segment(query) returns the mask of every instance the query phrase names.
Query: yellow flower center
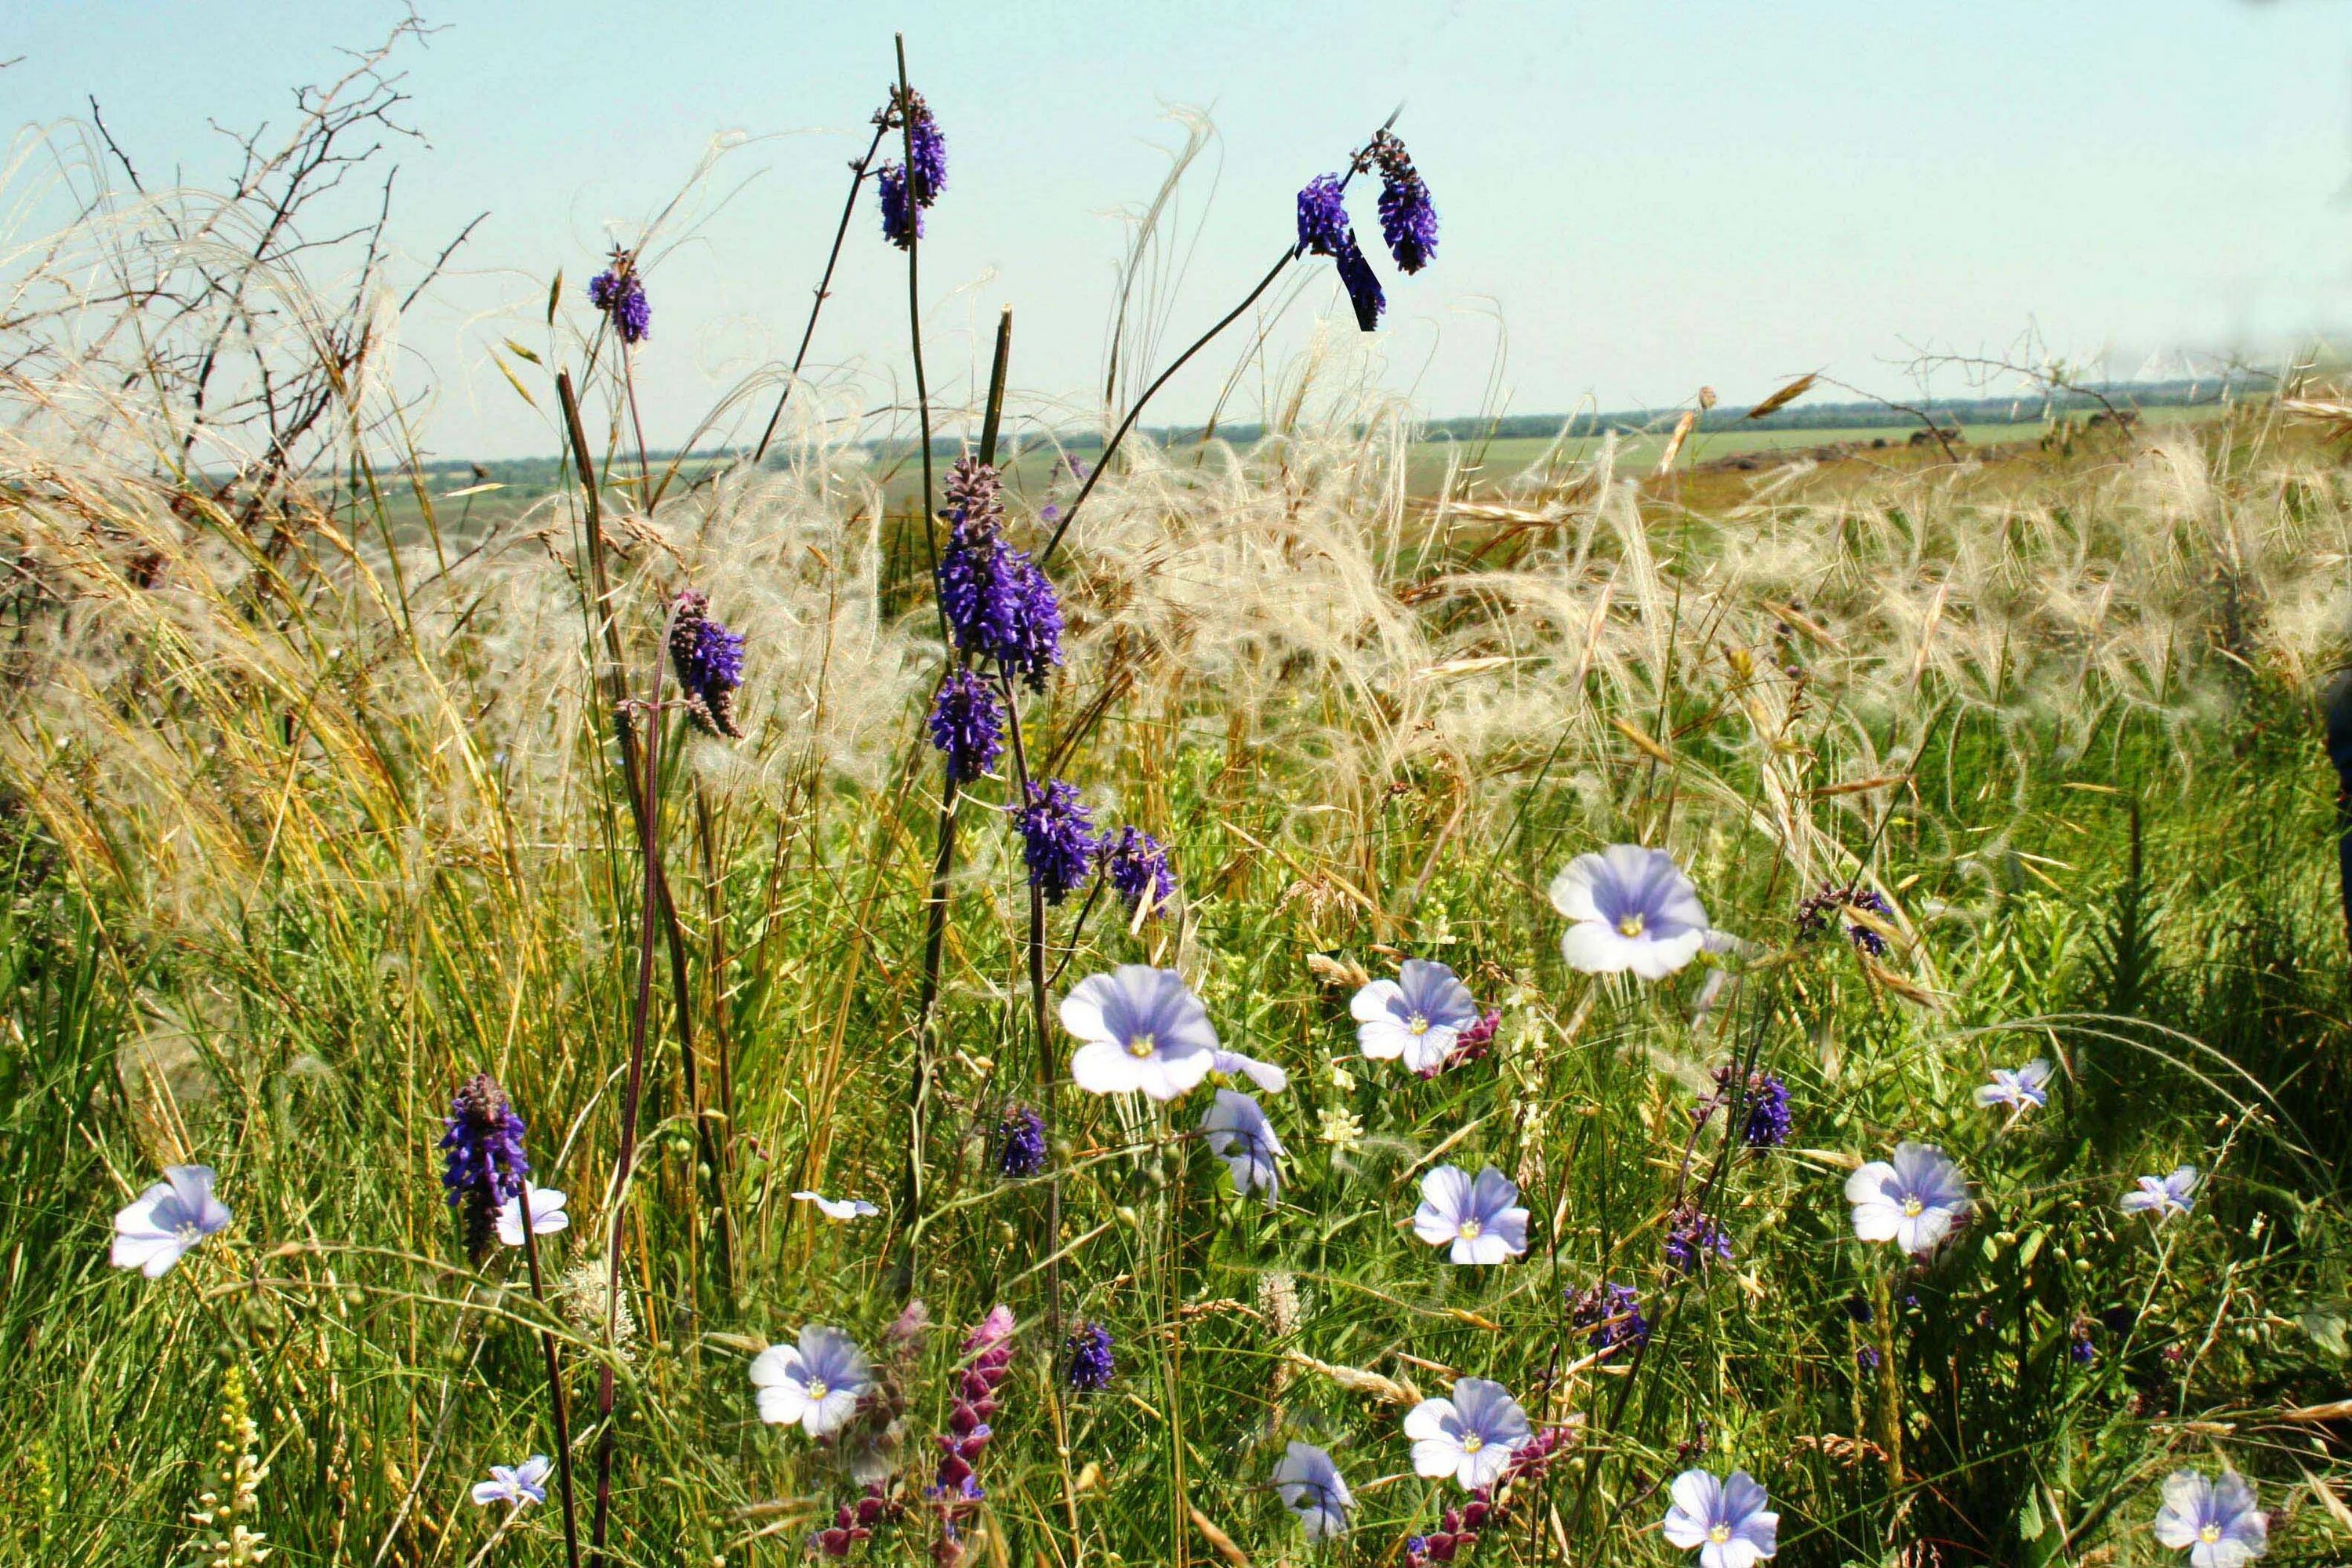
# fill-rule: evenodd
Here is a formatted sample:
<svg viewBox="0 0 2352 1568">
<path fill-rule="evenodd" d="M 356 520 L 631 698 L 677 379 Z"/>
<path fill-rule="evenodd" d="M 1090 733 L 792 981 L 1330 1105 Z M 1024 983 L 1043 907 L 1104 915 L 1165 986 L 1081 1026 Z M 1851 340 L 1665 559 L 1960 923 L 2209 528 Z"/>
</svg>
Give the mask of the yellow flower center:
<svg viewBox="0 0 2352 1568">
<path fill-rule="evenodd" d="M 1428 1031 L 1431 1026 L 1426 1016 L 1416 1013 L 1410 1017 L 1405 1026 L 1407 1032 L 1416 1037 L 1423 1035 Z"/>
<path fill-rule="evenodd" d="M 2221 1538 L 2222 1532 L 2220 1524 L 2209 1523 L 2200 1528 L 2199 1537 L 2201 1542 L 2210 1544 L 2218 1542 Z"/>
<path fill-rule="evenodd" d="M 1922 1214 L 1924 1206 L 1921 1201 L 1916 1196 L 1908 1196 L 1903 1201 L 1902 1211 L 1906 1217 L 1916 1217 Z"/>
<path fill-rule="evenodd" d="M 1710 1542 L 1717 1544 L 1727 1543 L 1731 1537 L 1731 1529 L 1727 1523 L 1717 1523 L 1710 1527 L 1706 1536 Z"/>
<path fill-rule="evenodd" d="M 813 1402 L 824 1399 L 829 1391 L 827 1386 L 823 1380 L 813 1378 L 805 1384 L 806 1397 Z"/>
<path fill-rule="evenodd" d="M 1475 1455 L 1480 1451 L 1485 1445 L 1483 1437 L 1475 1433 L 1465 1435 L 1461 1441 L 1462 1451 L 1466 1455 Z"/>
<path fill-rule="evenodd" d="M 194 1244 L 201 1239 L 204 1234 L 198 1225 L 193 1220 L 181 1222 L 174 1234 L 177 1240 L 186 1244 Z"/>
<path fill-rule="evenodd" d="M 1473 1217 L 1463 1220 L 1458 1228 L 1458 1234 L 1465 1238 L 1475 1239 L 1482 1234 L 1483 1226 L 1478 1219 Z"/>
<path fill-rule="evenodd" d="M 1635 911 L 1622 915 L 1615 923 L 1616 929 L 1621 935 L 1629 938 L 1640 937 L 1645 928 L 1644 917 L 1641 912 Z"/>
<path fill-rule="evenodd" d="M 1156 1036 L 1147 1033 L 1131 1039 L 1127 1046 L 1127 1051 L 1132 1057 L 1139 1059 L 1150 1057 L 1156 1051 Z"/>
</svg>

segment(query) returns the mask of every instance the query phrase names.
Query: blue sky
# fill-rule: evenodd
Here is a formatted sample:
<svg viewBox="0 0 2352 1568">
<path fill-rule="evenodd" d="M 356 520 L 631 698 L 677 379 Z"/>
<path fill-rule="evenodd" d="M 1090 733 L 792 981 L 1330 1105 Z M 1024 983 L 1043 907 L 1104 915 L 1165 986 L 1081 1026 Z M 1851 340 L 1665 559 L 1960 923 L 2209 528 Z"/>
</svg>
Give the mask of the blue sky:
<svg viewBox="0 0 2352 1568">
<path fill-rule="evenodd" d="M 403 56 L 427 148 L 407 151 L 399 237 L 419 258 L 487 207 L 440 305 L 410 320 L 404 350 L 442 383 L 430 437 L 446 453 L 548 451 L 548 429 L 487 365 L 487 349 L 509 331 L 532 342 L 548 278 L 561 266 L 575 294 L 607 244 L 662 205 L 717 134 L 745 132 L 715 182 L 733 191 L 655 276 L 656 334 L 640 363 L 653 440 L 677 439 L 717 391 L 763 356 L 790 356 L 868 116 L 890 72 L 890 33 L 907 33 L 915 75 L 950 135 L 952 175 L 922 250 L 937 380 L 952 395 L 976 369 L 999 305 L 1016 309 L 1015 387 L 1080 408 L 1099 377 L 1123 209 L 1152 194 L 1176 136 L 1163 105 L 1207 110 L 1220 134 L 1186 215 L 1201 226 L 1167 328 L 1177 342 L 1226 310 L 1287 241 L 1296 187 L 1339 160 L 1393 107 L 1444 218 L 1437 263 L 1392 288 L 1375 373 L 1432 415 L 1475 411 L 1507 342 L 1500 380 L 1513 412 L 1675 404 L 1706 383 L 1741 402 L 1806 369 L 1892 392 L 1915 349 L 2002 353 L 2031 327 L 2055 351 L 2133 371 L 2169 350 L 2278 350 L 2352 320 L 2352 13 L 2329 0 L 2137 0 L 2133 4 L 1517 4 L 1504 0 L 1012 5 L 603 5 L 476 0 L 425 9 L 445 29 Z M 206 124 L 285 121 L 291 85 L 322 76 L 398 13 L 372 0 L 194 5 L 123 0 L 16 0 L 1 55 L 26 58 L 0 79 L 17 120 L 75 116 L 93 92 L 146 173 L 218 178 L 226 152 Z M 814 357 L 879 378 L 904 370 L 904 275 L 862 211 Z M 1305 343 L 1315 313 L 1345 312 L 1322 272 L 1272 339 L 1278 354 Z M 1170 418 L 1201 413 L 1233 361 L 1213 354 L 1166 395 Z"/>
</svg>

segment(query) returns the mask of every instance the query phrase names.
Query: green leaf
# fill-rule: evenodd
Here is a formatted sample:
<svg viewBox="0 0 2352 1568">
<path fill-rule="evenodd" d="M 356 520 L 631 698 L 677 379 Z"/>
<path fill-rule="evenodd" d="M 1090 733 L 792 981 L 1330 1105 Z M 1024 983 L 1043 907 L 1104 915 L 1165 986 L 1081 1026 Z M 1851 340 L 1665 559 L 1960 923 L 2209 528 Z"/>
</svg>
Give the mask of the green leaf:
<svg viewBox="0 0 2352 1568">
<path fill-rule="evenodd" d="M 2347 1347 L 2346 1317 L 2338 1310 L 2312 1310 L 2300 1314 L 2297 1321 L 2306 1334 L 2324 1350 L 2339 1358 L 2352 1352 L 2352 1347 Z"/>
<path fill-rule="evenodd" d="M 2045 1524 L 2039 1508 L 2036 1491 L 2029 1489 L 2019 1514 L 2018 1526 L 2021 1539 L 2030 1542 L 2037 1540 L 2044 1533 Z"/>
</svg>

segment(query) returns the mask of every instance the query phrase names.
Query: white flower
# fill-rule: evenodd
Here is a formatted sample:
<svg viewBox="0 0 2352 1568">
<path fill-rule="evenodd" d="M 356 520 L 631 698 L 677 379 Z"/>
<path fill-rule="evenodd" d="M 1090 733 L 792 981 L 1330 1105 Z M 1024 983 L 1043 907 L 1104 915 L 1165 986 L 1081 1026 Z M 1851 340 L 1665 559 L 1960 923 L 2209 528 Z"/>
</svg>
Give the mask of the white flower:
<svg viewBox="0 0 2352 1568">
<path fill-rule="evenodd" d="M 1853 1207 L 1853 1226 L 1858 1238 L 1869 1242 L 1893 1240 L 1911 1256 L 1921 1257 L 1934 1250 L 1971 1206 L 1966 1181 L 1958 1166 L 1935 1147 L 1907 1141 L 1897 1145 L 1892 1162 L 1871 1162 L 1854 1172 L 1846 1183 L 1845 1194 Z"/>
<path fill-rule="evenodd" d="M 479 1507 L 503 1502 L 519 1510 L 525 1506 L 546 1501 L 546 1483 L 552 1463 L 546 1455 L 532 1455 L 518 1467 L 491 1466 L 492 1479 L 475 1483 L 471 1489 L 471 1500 Z"/>
<path fill-rule="evenodd" d="M 1570 967 L 1591 974 L 1630 971 L 1644 980 L 1660 980 L 1687 965 L 1708 942 L 1710 921 L 1693 885 L 1664 851 L 1622 844 L 1576 858 L 1553 881 L 1549 893 L 1556 910 L 1572 922 L 1561 940 L 1563 954 Z"/>
<path fill-rule="evenodd" d="M 862 1199 L 829 1199 L 815 1191 L 801 1190 L 791 1194 L 795 1200 L 812 1203 L 827 1217 L 835 1222 L 845 1222 L 855 1218 L 868 1217 L 877 1215 L 879 1211 L 874 1204 Z"/>
<path fill-rule="evenodd" d="M 2137 1179 L 2137 1190 L 2125 1194 L 2118 1205 L 2126 1213 L 2147 1212 L 2158 1224 L 2177 1214 L 2185 1215 L 2193 1210 L 2195 1192 L 2202 1180 L 2195 1165 L 2183 1163 L 2168 1176 L 2143 1175 Z"/>
<path fill-rule="evenodd" d="M 1430 1172 L 1422 1181 L 1423 1200 L 1412 1220 L 1416 1236 L 1432 1246 L 1450 1246 L 1450 1260 L 1456 1265 L 1496 1265 L 1526 1251 L 1528 1210 L 1517 1205 L 1517 1188 L 1494 1166 L 1484 1167 L 1475 1181 L 1459 1168 L 1447 1163 Z"/>
<path fill-rule="evenodd" d="M 1700 1568 L 1753 1568 L 1753 1563 L 1776 1555 L 1778 1514 L 1767 1510 L 1767 1490 L 1744 1470 L 1736 1470 L 1725 1480 L 1696 1468 L 1681 1473 L 1672 1484 L 1673 1504 L 1662 1525 L 1666 1541 L 1682 1549 L 1698 1549 Z"/>
<path fill-rule="evenodd" d="M 570 1217 L 564 1211 L 568 1196 L 561 1191 L 530 1186 L 528 1193 L 532 1235 L 541 1236 L 562 1232 L 569 1226 Z M 497 1233 L 503 1245 L 519 1248 L 524 1242 L 521 1215 L 522 1197 L 509 1199 L 499 1210 L 496 1223 Z"/>
<path fill-rule="evenodd" d="M 846 1333 L 835 1328 L 813 1324 L 801 1330 L 798 1346 L 774 1345 L 759 1353 L 749 1368 L 761 1421 L 776 1425 L 800 1424 L 810 1436 L 826 1436 L 847 1424 L 873 1379 L 867 1357 Z"/>
<path fill-rule="evenodd" d="M 1360 1047 L 1364 1058 L 1377 1059 L 1402 1059 L 1414 1073 L 1434 1073 L 1453 1053 L 1460 1035 L 1481 1017 L 1474 998 L 1448 965 L 1411 958 L 1402 964 L 1398 981 L 1372 980 L 1357 992 L 1350 1002 L 1350 1014 L 1357 1022 Z"/>
<path fill-rule="evenodd" d="M 116 1214 L 110 1259 L 115 1268 L 138 1268 L 151 1280 L 172 1270 L 183 1255 L 229 1224 L 232 1212 L 214 1195 L 215 1172 L 201 1164 L 166 1167 L 165 1181 L 147 1187 L 137 1200 Z"/>
<path fill-rule="evenodd" d="M 1097 1095 L 1140 1091 L 1155 1100 L 1171 1100 L 1196 1087 L 1213 1068 L 1220 1042 L 1203 1007 L 1177 972 L 1131 963 L 1083 981 L 1064 1000 L 1059 1012 L 1065 1027 L 1084 1043 L 1070 1059 L 1071 1077 L 1079 1087 Z"/>
<path fill-rule="evenodd" d="M 1415 1473 L 1429 1478 L 1453 1477 L 1466 1492 L 1494 1485 L 1508 1464 L 1513 1454 L 1530 1436 L 1530 1426 L 1521 1407 L 1498 1383 L 1466 1376 L 1456 1381 L 1450 1398 L 1424 1399 L 1407 1415 L 1402 1428 L 1412 1442 Z"/>
</svg>

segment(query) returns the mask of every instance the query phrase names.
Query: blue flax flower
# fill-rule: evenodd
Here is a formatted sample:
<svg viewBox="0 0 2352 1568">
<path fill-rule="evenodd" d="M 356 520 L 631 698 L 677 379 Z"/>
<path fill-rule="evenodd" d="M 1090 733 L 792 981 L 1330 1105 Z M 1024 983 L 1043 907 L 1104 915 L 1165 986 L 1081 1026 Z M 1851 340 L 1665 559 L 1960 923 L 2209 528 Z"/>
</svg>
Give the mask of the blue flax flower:
<svg viewBox="0 0 2352 1568">
<path fill-rule="evenodd" d="M 779 1343 L 761 1352 L 751 1363 L 750 1373 L 761 1420 L 771 1425 L 800 1425 L 813 1437 L 827 1436 L 845 1426 L 875 1379 L 871 1363 L 849 1335 L 836 1328 L 813 1324 L 801 1330 L 797 1346 Z"/>
<path fill-rule="evenodd" d="M 1570 966 L 1589 974 L 1630 971 L 1643 980 L 1660 980 L 1687 965 L 1707 943 L 1712 926 L 1693 885 L 1665 852 L 1622 843 L 1578 857 L 1553 880 L 1549 893 L 1555 909 L 1571 922 L 1562 940 L 1563 955 Z"/>
<path fill-rule="evenodd" d="M 1319 1542 L 1344 1534 L 1349 1527 L 1348 1514 L 1353 1501 L 1351 1491 L 1328 1452 L 1323 1447 L 1292 1440 L 1276 1468 L 1273 1478 L 1282 1503 L 1297 1517 L 1309 1542 Z"/>
<path fill-rule="evenodd" d="M 1255 1187 L 1263 1187 L 1270 1205 L 1280 1189 L 1277 1161 L 1286 1152 L 1272 1125 L 1254 1096 L 1222 1089 L 1215 1090 L 1213 1102 L 1203 1117 L 1200 1129 L 1212 1152 L 1227 1163 L 1237 1194 L 1245 1194 Z"/>
<path fill-rule="evenodd" d="M 2164 1501 L 2154 1521 L 2154 1532 L 2160 1545 L 2188 1551 L 2190 1568 L 2236 1568 L 2266 1553 L 2268 1516 L 2257 1508 L 2255 1489 L 2233 1471 L 2225 1469 L 2217 1482 L 2191 1470 L 2174 1471 L 2162 1485 Z"/>
<path fill-rule="evenodd" d="M 1460 1168 L 1448 1164 L 1438 1167 L 1423 1179 L 1423 1199 L 1412 1220 L 1416 1237 L 1433 1246 L 1448 1246 L 1450 1261 L 1457 1265 L 1483 1266 L 1501 1264 L 1526 1251 L 1528 1210 L 1517 1205 L 1518 1190 L 1496 1166 L 1483 1167 L 1475 1181 Z"/>
<path fill-rule="evenodd" d="M 1778 1515 L 1769 1510 L 1767 1490 L 1742 1469 L 1720 1480 L 1710 1473 L 1694 1468 L 1681 1473 L 1672 1484 L 1673 1504 L 1662 1525 L 1665 1539 L 1679 1549 L 1697 1549 L 1700 1568 L 1753 1568 L 1753 1563 L 1776 1554 Z"/>
<path fill-rule="evenodd" d="M 2007 1106 L 2011 1124 L 2028 1110 L 2046 1106 L 2049 1097 L 2046 1086 L 2053 1071 L 2049 1060 L 2037 1058 L 2014 1069 L 1991 1068 L 1989 1083 L 1975 1089 L 1975 1101 L 1980 1107 Z"/>
<path fill-rule="evenodd" d="M 1027 785 L 1027 805 L 1013 813 L 1024 840 L 1024 857 L 1031 882 L 1039 889 L 1047 903 L 1058 905 L 1083 881 L 1095 859 L 1098 847 L 1089 810 L 1080 801 L 1074 784 L 1053 779 L 1042 784 Z"/>
<path fill-rule="evenodd" d="M 1356 1020 L 1361 1055 L 1371 1059 L 1402 1059 L 1412 1072 L 1426 1074 L 1443 1068 L 1463 1034 L 1481 1021 L 1476 1001 L 1450 967 L 1441 963 L 1411 958 L 1402 963 L 1397 981 L 1375 980 L 1367 984 L 1350 999 L 1350 1016 Z"/>
<path fill-rule="evenodd" d="M 1891 1162 L 1871 1162 L 1861 1166 L 1848 1180 L 1845 1188 L 1856 1237 L 1866 1242 L 1894 1240 L 1906 1253 L 1921 1258 L 1932 1252 L 1971 1209 L 1966 1178 L 1956 1164 L 1934 1146 L 1906 1141 L 1896 1147 Z"/>
<path fill-rule="evenodd" d="M 1212 1069 L 1220 1043 L 1205 1010 L 1177 972 L 1131 963 L 1083 981 L 1063 1000 L 1059 1013 L 1065 1027 L 1083 1044 L 1071 1058 L 1069 1074 L 1079 1088 L 1097 1095 L 1140 1091 L 1155 1100 L 1169 1101 L 1195 1088 Z"/>
<path fill-rule="evenodd" d="M 1450 1398 L 1425 1399 L 1407 1414 L 1402 1427 L 1412 1442 L 1415 1473 L 1429 1478 L 1453 1477 L 1465 1491 L 1475 1492 L 1493 1485 L 1507 1468 L 1515 1451 L 1528 1441 L 1532 1428 L 1522 1408 L 1501 1384 L 1486 1379 L 1465 1377 L 1456 1380 Z"/>
<path fill-rule="evenodd" d="M 110 1261 L 115 1268 L 138 1268 L 150 1279 L 159 1279 L 174 1267 L 184 1254 L 229 1225 L 232 1212 L 214 1194 L 215 1171 L 206 1165 L 166 1166 L 163 1182 L 149 1185 L 137 1200 L 116 1214 Z"/>
<path fill-rule="evenodd" d="M 2194 1165 L 2183 1163 L 2168 1176 L 2143 1175 L 2137 1179 L 2137 1189 L 2123 1195 L 2119 1205 L 2126 1213 L 2148 1213 L 2159 1224 L 2176 1215 L 2188 1215 L 2193 1210 L 2196 1191 L 2202 1178 Z"/>
<path fill-rule="evenodd" d="M 503 1502 L 518 1512 L 525 1506 L 546 1502 L 546 1483 L 552 1466 L 548 1456 L 534 1454 L 516 1467 L 491 1465 L 491 1479 L 475 1483 L 470 1490 L 471 1500 L 479 1507 Z"/>
</svg>

